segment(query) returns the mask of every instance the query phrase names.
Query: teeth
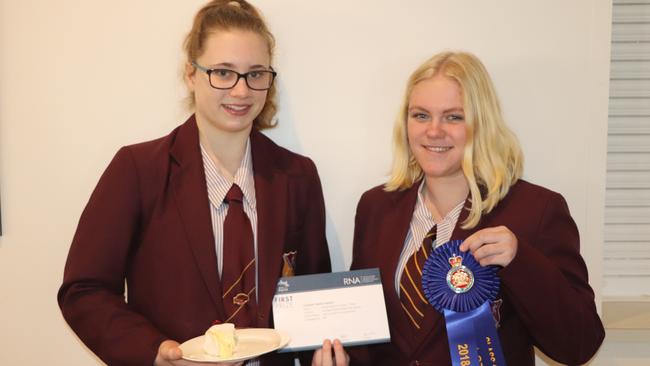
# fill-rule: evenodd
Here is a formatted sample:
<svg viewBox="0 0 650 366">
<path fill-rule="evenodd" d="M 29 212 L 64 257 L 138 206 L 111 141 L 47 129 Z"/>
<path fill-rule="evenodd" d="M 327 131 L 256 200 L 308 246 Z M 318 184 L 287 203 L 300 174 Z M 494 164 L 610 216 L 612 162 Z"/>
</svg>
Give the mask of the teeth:
<svg viewBox="0 0 650 366">
<path fill-rule="evenodd" d="M 426 149 L 430 151 L 437 152 L 444 152 L 449 150 L 453 147 L 445 146 L 427 146 Z"/>
<path fill-rule="evenodd" d="M 246 109 L 248 107 L 246 106 L 229 105 L 225 105 L 226 108 L 237 111 L 242 111 Z"/>
</svg>

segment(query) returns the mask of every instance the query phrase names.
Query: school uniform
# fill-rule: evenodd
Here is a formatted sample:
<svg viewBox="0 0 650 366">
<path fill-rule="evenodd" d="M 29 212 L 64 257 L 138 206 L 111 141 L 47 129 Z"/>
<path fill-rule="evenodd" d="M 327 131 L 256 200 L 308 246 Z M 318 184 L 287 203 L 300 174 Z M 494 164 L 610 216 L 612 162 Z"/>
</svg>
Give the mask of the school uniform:
<svg viewBox="0 0 650 366">
<path fill-rule="evenodd" d="M 162 340 L 169 339 L 181 342 L 203 334 L 213 321 L 225 319 L 222 294 L 206 179 L 195 117 L 191 117 L 164 138 L 121 148 L 100 179 L 82 215 L 70 249 L 58 301 L 65 319 L 83 342 L 108 365 L 152 365 Z M 322 189 L 316 168 L 311 160 L 280 147 L 254 129 L 250 135 L 250 152 L 252 156 L 256 217 L 257 312 L 256 327 L 272 327 L 271 301 L 287 255 L 295 251 L 294 274 L 329 272 L 331 268 L 325 233 L 325 215 Z M 260 359 L 262 365 L 293 365 L 293 355 L 271 354 Z"/>
<path fill-rule="evenodd" d="M 578 231 L 562 196 L 545 188 L 520 180 L 513 185 L 505 198 L 489 213 L 483 216 L 477 227 L 467 230 L 460 228 L 468 213 L 464 208 L 451 235 L 450 240 L 463 240 L 480 229 L 503 225 L 509 228 L 518 239 L 517 253 L 511 263 L 497 272 L 501 282 L 501 289 L 493 310 L 504 355 L 508 365 L 525 366 L 534 364 L 534 346 L 556 361 L 572 365 L 584 363 L 594 355 L 604 339 L 604 329 L 595 307 L 593 291 L 588 283 L 587 268 L 580 254 Z M 395 289 L 397 270 L 416 204 L 419 182 L 404 191 L 386 192 L 381 185 L 364 193 L 358 204 L 355 223 L 353 259 L 351 269 L 380 267 L 391 335 L 391 343 L 349 348 L 353 365 L 451 365 L 444 317 L 429 305 L 425 311 L 424 322 L 419 330 L 415 328 L 402 307 L 398 293 Z M 467 200 L 464 207 L 470 207 L 471 203 Z"/>
</svg>

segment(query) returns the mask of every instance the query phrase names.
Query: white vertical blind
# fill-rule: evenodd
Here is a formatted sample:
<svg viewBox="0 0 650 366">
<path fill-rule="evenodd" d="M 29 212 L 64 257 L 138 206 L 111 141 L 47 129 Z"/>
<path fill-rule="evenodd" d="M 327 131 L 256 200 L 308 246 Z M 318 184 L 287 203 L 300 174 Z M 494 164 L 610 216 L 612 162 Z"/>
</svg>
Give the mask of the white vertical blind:
<svg viewBox="0 0 650 366">
<path fill-rule="evenodd" d="M 650 297 L 650 0 L 614 0 L 613 11 L 608 143 L 605 221 L 605 277 L 603 295 L 610 297 Z"/>
</svg>

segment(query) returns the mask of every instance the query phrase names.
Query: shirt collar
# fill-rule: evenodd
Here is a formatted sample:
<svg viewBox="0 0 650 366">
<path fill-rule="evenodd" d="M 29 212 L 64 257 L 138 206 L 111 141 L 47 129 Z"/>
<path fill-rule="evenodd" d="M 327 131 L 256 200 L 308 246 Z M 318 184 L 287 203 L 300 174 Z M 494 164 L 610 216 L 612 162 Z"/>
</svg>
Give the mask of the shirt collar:
<svg viewBox="0 0 650 366">
<path fill-rule="evenodd" d="M 234 181 L 231 181 L 224 176 L 216 165 L 203 145 L 200 146 L 206 179 L 209 200 L 213 206 L 218 207 L 225 203 L 223 201 L 232 184 L 237 184 L 242 190 L 244 197 L 244 203 L 255 209 L 256 205 L 253 171 L 252 166 L 252 157 L 250 143 L 250 138 L 248 138 L 246 147 L 245 154 L 234 176 Z"/>
</svg>

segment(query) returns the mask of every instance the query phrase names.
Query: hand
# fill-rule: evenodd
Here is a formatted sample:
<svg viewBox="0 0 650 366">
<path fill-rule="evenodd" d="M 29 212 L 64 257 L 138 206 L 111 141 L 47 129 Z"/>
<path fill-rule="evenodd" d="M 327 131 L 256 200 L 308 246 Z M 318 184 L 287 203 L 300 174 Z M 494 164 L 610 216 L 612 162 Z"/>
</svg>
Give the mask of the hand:
<svg viewBox="0 0 650 366">
<path fill-rule="evenodd" d="M 482 229 L 476 232 L 470 236 L 461 244 L 460 249 L 463 253 L 469 250 L 474 257 L 482 266 L 493 265 L 498 265 L 505 267 L 513 260 L 517 252 L 518 244 L 517 238 L 506 226 L 499 226 Z"/>
<path fill-rule="evenodd" d="M 333 346 L 331 340 L 324 340 L 322 348 L 315 351 L 312 361 L 312 366 L 349 366 L 349 356 L 338 339 L 334 339 Z M 334 355 L 332 355 L 332 347 L 334 350 Z"/>
<path fill-rule="evenodd" d="M 196 366 L 196 363 L 188 361 L 182 359 L 182 351 L 179 347 L 179 343 L 172 340 L 165 340 L 160 344 L 154 364 L 154 366 Z M 209 363 L 207 364 L 226 366 L 242 366 L 244 362 L 240 362 L 236 363 Z"/>
</svg>

